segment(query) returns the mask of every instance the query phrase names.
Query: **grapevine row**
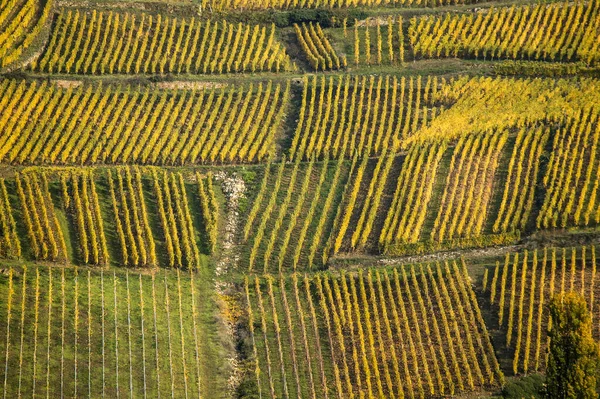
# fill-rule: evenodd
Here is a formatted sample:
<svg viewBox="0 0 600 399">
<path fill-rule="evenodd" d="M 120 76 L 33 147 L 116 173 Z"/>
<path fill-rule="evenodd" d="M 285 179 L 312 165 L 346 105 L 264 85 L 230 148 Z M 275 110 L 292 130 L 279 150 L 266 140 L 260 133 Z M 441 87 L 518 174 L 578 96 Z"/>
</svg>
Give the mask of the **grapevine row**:
<svg viewBox="0 0 600 399">
<path fill-rule="evenodd" d="M 48 21 L 53 4 L 52 0 L 41 1 L 37 0 L 11 0 L 3 2 L 0 8 L 0 68 L 4 67 L 17 61 L 26 50 L 30 48 L 35 39 L 37 38 Z"/>
<path fill-rule="evenodd" d="M 193 225 L 188 202 L 186 188 L 181 173 L 174 174 L 166 171 L 162 173 L 162 178 L 159 178 L 157 173 L 153 170 L 153 183 L 161 225 L 164 234 L 169 266 L 185 267 L 192 270 L 200 267 L 200 255 L 196 240 L 196 232 Z"/>
<path fill-rule="evenodd" d="M 16 189 L 20 204 L 22 215 L 24 220 L 34 259 L 39 260 L 67 261 L 67 248 L 60 224 L 54 210 L 54 206 L 50 197 L 47 178 L 44 174 L 39 175 L 36 173 L 26 173 L 15 176 Z"/>
<path fill-rule="evenodd" d="M 508 136 L 506 132 L 499 132 L 495 134 L 477 135 L 466 136 L 460 139 L 455 148 L 442 197 L 439 213 L 435 221 L 431 237 L 435 241 L 451 240 L 457 237 L 465 237 L 476 236 L 482 233 L 492 193 L 493 182 L 501 151 L 505 144 Z"/>
<path fill-rule="evenodd" d="M 546 195 L 537 219 L 537 227 L 564 227 L 568 225 L 587 225 L 591 223 L 600 223 L 600 207 L 598 193 L 600 162 L 600 156 L 599 152 L 600 126 L 595 108 L 588 108 L 583 110 L 576 116 L 566 120 L 555 135 L 549 163 L 543 181 L 543 185 L 546 190 Z"/>
<path fill-rule="evenodd" d="M 304 23 L 300 26 L 294 23 L 294 28 L 298 42 L 313 69 L 318 70 L 328 70 L 339 69 L 346 66 L 346 61 L 345 57 L 340 58 L 336 53 L 327 37 L 325 35 L 321 27 L 317 22 L 314 26 L 311 21 L 308 25 Z"/>
<path fill-rule="evenodd" d="M 371 65 L 394 64 L 400 64 L 404 62 L 404 44 L 403 21 L 401 16 L 397 17 L 389 16 L 384 22 L 379 19 L 372 20 L 368 19 L 363 23 L 359 25 L 358 21 L 354 22 L 353 62 L 356 65 Z M 375 39 L 372 38 L 372 26 L 375 26 Z"/>
<path fill-rule="evenodd" d="M 404 161 L 397 183 L 392 201 L 379 237 L 379 244 L 384 247 L 395 242 L 413 243 L 418 241 L 425 221 L 426 212 L 433 193 L 435 178 L 442 156 L 446 149 L 446 144 L 429 144 L 413 146 L 409 151 Z"/>
<path fill-rule="evenodd" d="M 437 90 L 438 82 L 437 78 L 428 77 L 423 88 L 423 78 L 407 78 L 363 76 L 347 77 L 313 77 L 310 81 L 307 77 L 304 82 L 299 121 L 295 131 L 290 150 L 290 159 L 302 158 L 306 160 L 328 156 L 332 158 L 344 157 L 351 158 L 355 152 L 363 156 L 381 155 L 383 151 L 396 152 L 400 147 L 401 141 L 429 122 L 438 112 L 436 108 L 430 109 L 425 105 L 434 95 Z"/>
<path fill-rule="evenodd" d="M 168 273 L 164 278 L 168 288 L 170 311 L 173 317 L 170 337 L 164 322 L 152 328 L 153 302 L 166 303 L 168 293 L 153 284 L 154 276 L 129 273 L 110 273 L 41 267 L 9 269 L 7 282 L 9 290 L 2 290 L 3 321 L 1 331 L 2 374 L 0 389 L 8 397 L 45 396 L 111 396 L 184 396 L 184 375 L 187 375 L 188 394 L 200 393 L 202 397 L 212 395 L 221 388 L 206 386 L 200 382 L 205 372 L 217 364 L 194 358 L 195 342 L 192 325 L 201 322 L 196 310 L 184 302 L 182 298 L 198 294 L 200 286 L 187 274 Z M 170 376 L 168 361 L 168 340 L 171 340 L 172 362 L 175 389 L 172 393 L 167 386 Z M 145 299 L 151 295 L 153 300 Z"/>
<path fill-rule="evenodd" d="M 318 251 L 322 250 L 328 238 L 328 226 L 332 226 L 335 206 L 339 199 L 340 188 L 344 186 L 348 173 L 342 159 L 333 164 L 327 160 L 321 164 L 310 161 L 304 168 L 298 161 L 286 168 L 285 163 L 280 164 L 274 173 L 274 165 L 267 166 L 257 199 L 249 213 L 244 230 L 244 238 L 248 241 L 250 271 L 260 267 L 266 272 L 273 269 L 281 271 L 290 266 L 295 269 L 303 263 L 310 267 L 319 267 L 326 262 L 326 258 L 315 260 Z M 265 191 L 267 186 L 270 190 L 269 196 Z"/>
<path fill-rule="evenodd" d="M 63 203 L 67 211 L 71 213 L 75 222 L 80 248 L 80 255 L 84 264 L 100 264 L 107 265 L 109 262 L 109 253 L 104 228 L 104 224 L 99 199 L 93 174 L 91 172 L 80 174 L 73 174 L 70 179 L 70 185 L 65 178 L 61 178 L 61 183 L 63 187 Z"/>
<path fill-rule="evenodd" d="M 522 129 L 517 134 L 516 140 L 508 166 L 508 172 L 499 211 L 493 227 L 494 232 L 500 231 L 521 230 L 525 228 L 532 210 L 534 202 L 535 188 L 537 183 L 539 168 L 539 161 L 549 137 L 549 131 L 541 129 L 532 130 Z"/>
<path fill-rule="evenodd" d="M 318 8 L 335 8 L 346 7 L 350 8 L 361 7 L 401 6 L 408 7 L 433 7 L 447 5 L 465 4 L 476 3 L 478 0 L 205 0 L 202 6 L 208 9 L 217 11 L 237 9 L 242 10 L 261 10 L 274 8 L 279 9 Z"/>
</svg>

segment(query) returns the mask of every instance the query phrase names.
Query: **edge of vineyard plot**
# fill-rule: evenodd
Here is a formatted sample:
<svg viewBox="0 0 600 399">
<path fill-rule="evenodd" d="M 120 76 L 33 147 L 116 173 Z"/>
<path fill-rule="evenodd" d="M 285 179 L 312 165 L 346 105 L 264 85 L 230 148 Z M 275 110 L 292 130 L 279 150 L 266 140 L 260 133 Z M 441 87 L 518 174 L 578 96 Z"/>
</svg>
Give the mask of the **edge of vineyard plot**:
<svg viewBox="0 0 600 399">
<path fill-rule="evenodd" d="M 583 293 L 593 314 L 597 313 L 600 288 L 597 283 L 595 244 L 583 247 L 545 247 L 530 251 L 509 253 L 505 256 L 495 258 L 496 266 L 491 258 L 478 265 L 469 261 L 469 268 L 477 268 L 477 295 L 486 319 L 486 323 L 495 342 L 498 356 L 503 370 L 510 375 L 521 375 L 545 371 L 548 318 L 547 304 L 554 293 L 573 291 Z M 600 334 L 600 330 L 594 328 L 593 333 L 596 338 Z M 585 266 L 582 266 L 583 252 L 585 250 Z"/>
<path fill-rule="evenodd" d="M 24 54 L 28 56 L 45 40 L 46 32 L 49 28 L 48 20 L 53 6 L 53 0 L 47 0 L 43 1 L 37 0 L 27 0 L 25 1 L 16 1 L 7 8 L 8 2 L 3 4 L 1 15 L 3 18 L 0 22 L 0 26 L 4 34 L 10 34 L 10 38 L 4 37 L 2 45 L 0 47 L 0 69 L 4 67 L 13 65 L 17 61 L 22 60 Z M 30 7 L 35 7 L 33 13 L 29 14 Z"/>
<path fill-rule="evenodd" d="M 204 316 L 216 312 L 215 300 L 205 290 L 210 289 L 198 277 L 194 278 L 196 305 L 196 322 L 192 322 L 191 300 L 182 301 L 181 315 L 186 323 L 181 335 L 178 280 L 181 284 L 182 295 L 191 296 L 191 279 L 188 273 L 159 272 L 155 276 L 155 297 L 153 301 L 151 276 L 137 273 L 116 271 L 116 287 L 112 272 L 104 271 L 103 282 L 99 271 L 79 267 L 76 280 L 74 270 L 31 266 L 27 269 L 24 331 L 21 333 L 21 316 L 22 268 L 10 268 L 13 275 L 12 312 L 10 323 L 9 371 L 5 385 L 6 338 L 8 284 L 9 276 L 3 274 L 0 279 L 3 319 L 0 344 L 2 361 L 0 384 L 4 390 L 16 395 L 21 373 L 21 393 L 25 395 L 33 389 L 34 363 L 36 376 L 36 394 L 45 393 L 48 377 L 50 397 L 60 396 L 61 388 L 66 395 L 74 394 L 77 384 L 77 395 L 86 395 L 99 396 L 102 391 L 108 396 L 115 396 L 117 388 L 122 395 L 133 387 L 132 393 L 141 395 L 144 390 L 150 395 L 157 394 L 157 358 L 161 394 L 167 396 L 171 395 L 171 362 L 176 396 L 183 395 L 185 389 L 183 369 L 185 359 L 187 390 L 194 397 L 199 387 L 204 396 L 216 397 L 224 391 L 226 382 L 226 351 L 221 342 L 210 331 L 219 326 L 213 323 L 205 324 Z M 155 333 L 154 315 L 162 316 L 166 310 L 165 293 L 169 294 L 169 319 L 156 317 L 157 337 Z M 49 269 L 52 273 L 52 306 L 48 307 Z M 200 351 L 199 360 L 200 388 L 197 383 L 196 342 Z M 64 320 L 61 276 L 63 272 L 65 276 Z M 143 314 L 144 336 L 141 329 L 142 316 L 140 283 L 143 287 Z M 36 307 L 36 271 L 39 271 L 39 294 Z M 185 341 L 185 357 L 181 356 L 181 338 Z M 23 338 L 22 367 L 20 367 L 21 335 Z M 53 344 L 48 348 L 48 330 Z M 75 303 L 75 284 L 77 284 L 77 303 Z M 159 353 L 154 352 L 157 338 Z M 91 310 L 91 320 L 88 316 L 88 305 Z M 169 362 L 169 346 L 172 354 Z M 87 366 L 91 360 L 92 370 Z M 91 302 L 87 301 L 91 291 Z M 118 313 L 115 319 L 115 305 Z"/>
</svg>

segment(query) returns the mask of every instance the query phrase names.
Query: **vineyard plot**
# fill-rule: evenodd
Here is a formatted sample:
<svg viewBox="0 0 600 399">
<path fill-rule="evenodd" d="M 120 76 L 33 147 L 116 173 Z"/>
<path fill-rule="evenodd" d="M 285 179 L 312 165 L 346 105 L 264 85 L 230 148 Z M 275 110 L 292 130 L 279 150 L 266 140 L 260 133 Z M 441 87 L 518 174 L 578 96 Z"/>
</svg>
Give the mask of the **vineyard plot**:
<svg viewBox="0 0 600 399">
<path fill-rule="evenodd" d="M 396 397 L 419 395 L 450 395 L 497 386 L 503 379 L 476 301 L 462 266 L 455 264 L 414 266 L 389 270 L 361 270 L 356 274 L 318 274 L 310 277 L 294 275 L 289 278 L 268 276 L 247 278 L 245 287 L 248 300 L 248 320 L 252 343 L 255 375 L 251 376 L 264 396 L 359 397 L 363 396 Z"/>
<path fill-rule="evenodd" d="M 0 161 L 13 164 L 131 164 L 184 165 L 203 163 L 245 163 L 266 160 L 274 151 L 274 140 L 289 99 L 289 84 L 285 87 L 271 83 L 215 89 L 189 90 L 165 90 L 116 86 L 99 86 L 85 85 L 75 88 L 61 88 L 53 84 L 8 80 L 3 80 L 0 85 L 3 97 L 0 106 Z M 36 123 L 26 123 L 29 118 L 36 118 Z"/>
<path fill-rule="evenodd" d="M 199 268 L 200 264 L 200 254 L 198 249 L 196 236 L 188 204 L 187 195 L 185 185 L 181 174 L 176 175 L 165 172 L 162 177 L 162 181 L 154 174 L 153 178 L 161 225 L 164 234 L 166 246 L 169 258 L 169 266 L 174 266 L 183 267 L 184 265 L 189 269 Z"/>
<path fill-rule="evenodd" d="M 598 314 L 598 300 L 600 295 L 596 281 L 596 248 L 593 246 L 576 248 L 550 248 L 506 255 L 505 263 L 497 263 L 495 267 L 489 267 L 488 277 L 489 297 L 494 312 L 497 316 L 498 327 L 505 338 L 504 343 L 512 355 L 512 373 L 517 374 L 525 374 L 536 371 L 543 371 L 546 367 L 546 350 L 548 343 L 547 331 L 551 326 L 547 305 L 553 295 L 573 291 L 582 294 L 585 298 L 593 315 Z M 600 335 L 600 330 L 594 329 L 593 333 L 596 338 Z"/>
<path fill-rule="evenodd" d="M 215 384 L 214 375 L 224 363 L 224 359 L 215 360 L 207 343 L 219 347 L 206 332 L 199 313 L 204 305 L 199 304 L 199 298 L 206 294 L 196 278 L 186 273 L 171 273 L 151 275 L 132 273 L 97 272 L 86 269 L 32 268 L 23 269 L 10 268 L 7 275 L 0 276 L 1 311 L 2 321 L 0 351 L 1 355 L 0 388 L 8 397 L 26 396 L 73 397 L 81 396 L 132 397 L 168 397 L 201 396 L 214 397 L 223 387 Z M 193 295 L 196 299 L 196 310 L 187 299 Z"/>
<path fill-rule="evenodd" d="M 318 23 L 313 26 L 312 22 L 307 25 L 303 23 L 301 26 L 294 24 L 294 28 L 298 42 L 303 51 L 305 56 L 312 67 L 316 70 L 326 70 L 339 69 L 346 66 L 346 60 L 343 56 L 340 63 L 340 58 L 336 53 L 321 27 Z"/>
<path fill-rule="evenodd" d="M 342 200 L 339 206 L 332 238 L 330 245 L 333 254 L 345 251 L 352 251 L 356 250 L 370 252 L 377 251 L 376 242 L 382 228 L 383 219 L 382 215 L 389 211 L 390 203 L 390 192 L 398 178 L 398 170 L 403 164 L 402 159 L 393 154 L 387 155 L 382 156 L 370 162 L 368 157 L 359 161 L 355 158 L 353 171 L 345 190 Z"/>
<path fill-rule="evenodd" d="M 11 203 L 10 202 L 6 183 L 4 179 L 0 179 L 0 219 L 2 235 L 0 239 L 0 256 L 7 258 L 20 258 L 22 253 L 22 245 L 17 230 L 17 226 Z"/>
<path fill-rule="evenodd" d="M 403 20 L 402 17 L 389 16 L 383 20 L 381 19 L 367 19 L 363 22 L 355 21 L 352 35 L 345 31 L 344 37 L 348 36 L 354 39 L 352 43 L 346 42 L 346 47 L 352 55 L 351 63 L 357 66 L 368 65 L 398 65 L 404 62 L 405 53 L 404 44 Z"/>
<path fill-rule="evenodd" d="M 282 9 L 321 8 L 332 8 L 379 7 L 384 6 L 391 7 L 434 7 L 446 5 L 465 4 L 477 3 L 479 0 L 380 0 L 376 1 L 368 0 L 331 0 L 327 1 L 313 0 L 211 0 L 206 2 L 206 6 L 213 10 L 223 11 L 230 10 L 249 10 Z"/>
<path fill-rule="evenodd" d="M 117 168 L 73 170 L 50 172 L 29 172 L 17 174 L 14 178 L 0 180 L 0 256 L 5 259 L 40 260 L 79 265 L 134 267 L 174 267 L 190 270 L 205 269 L 209 255 L 217 249 L 220 212 L 212 177 L 197 173 L 194 179 L 179 172 L 166 172 L 158 174 L 154 168 Z"/>
<path fill-rule="evenodd" d="M 493 8 L 487 11 L 467 14 L 449 14 L 437 16 L 413 17 L 410 21 L 408 36 L 411 48 L 416 57 L 470 57 L 486 59 L 499 59 L 503 58 L 556 61 L 580 61 L 590 65 L 596 64 L 600 58 L 600 48 L 598 42 L 598 8 L 600 3 L 595 0 L 585 3 L 561 3 Z"/>
<path fill-rule="evenodd" d="M 70 178 L 68 183 L 66 176 L 61 176 L 62 195 L 61 200 L 64 207 L 71 216 L 73 223 L 76 227 L 78 241 L 80 245 L 78 257 L 83 264 L 108 265 L 110 260 L 106 236 L 105 237 L 104 223 L 95 181 L 92 172 L 80 174 L 73 174 Z"/>
<path fill-rule="evenodd" d="M 564 227 L 568 225 L 584 226 L 600 223 L 600 204 L 598 198 L 598 192 L 600 165 L 599 148 L 600 128 L 595 108 L 582 111 L 577 117 L 567 119 L 555 134 L 549 163 L 543 181 L 546 195 L 537 220 L 538 227 Z"/>
<path fill-rule="evenodd" d="M 500 206 L 493 228 L 494 232 L 504 232 L 525 229 L 533 209 L 540 166 L 540 157 L 544 151 L 550 132 L 547 128 L 529 129 L 520 129 L 517 134 L 511 157 L 508 166 L 508 172 L 505 183 Z"/>
<path fill-rule="evenodd" d="M 312 162 L 305 165 L 296 162 L 292 164 L 271 164 L 266 166 L 257 196 L 247 216 L 242 238 L 248 253 L 248 269 L 256 271 L 278 271 L 294 269 L 315 268 L 320 269 L 326 262 L 329 254 L 327 248 L 338 205 L 349 174 L 348 164 L 341 159 L 336 161 Z"/>
<path fill-rule="evenodd" d="M 234 24 L 222 21 L 169 18 L 162 15 L 119 13 L 101 11 L 83 12 L 69 10 L 58 15 L 48 46 L 42 57 L 32 68 L 37 71 L 54 73 L 103 74 L 151 74 L 180 73 L 195 74 L 292 70 L 293 66 L 284 48 L 275 37 L 275 25 L 268 27 L 256 25 Z"/>
<path fill-rule="evenodd" d="M 299 119 L 289 152 L 291 159 L 305 159 L 329 157 L 334 158 L 342 157 L 351 158 L 356 151 L 361 156 L 370 156 L 381 155 L 384 151 L 395 152 L 400 148 L 403 140 L 425 125 L 440 112 L 436 107 L 430 107 L 429 101 L 438 90 L 438 81 L 437 77 L 420 78 L 399 78 L 387 76 L 352 77 L 348 76 L 305 79 L 304 84 Z"/>
<path fill-rule="evenodd" d="M 533 129 L 547 126 L 552 127 L 566 118 L 576 118 L 589 111 L 590 105 L 600 101 L 600 88 L 598 79 L 580 77 L 576 79 L 547 79 L 488 77 L 463 77 L 447 80 L 441 79 L 441 84 L 435 90 L 429 101 L 443 110 L 430 119 L 427 124 L 404 139 L 404 146 L 415 143 L 426 143 L 430 141 L 456 140 L 465 136 L 482 133 L 492 134 L 499 131 L 508 131 L 513 134 L 526 127 Z"/>
<path fill-rule="evenodd" d="M 122 257 L 122 263 L 127 266 L 138 267 L 153 267 L 158 265 L 154 236 L 149 221 L 143 190 L 141 176 L 138 170 L 135 174 L 135 180 L 130 170 L 126 168 L 124 173 L 117 171 L 115 180 L 110 170 L 108 174 L 108 182 L 113 211 L 114 223 L 118 235 Z"/>
<path fill-rule="evenodd" d="M 14 184 L 20 207 L 20 213 L 27 232 L 27 237 L 32 258 L 36 260 L 44 260 L 68 262 L 67 248 L 64 235 L 53 205 L 49 190 L 47 177 L 43 174 L 31 173 L 23 173 L 15 177 Z"/>
<path fill-rule="evenodd" d="M 477 135 L 468 136 L 460 139 L 455 148 L 449 171 L 446 177 L 446 184 L 442 196 L 439 213 L 434 223 L 431 239 L 440 242 L 454 238 L 471 237 L 482 234 L 487 214 L 500 155 L 508 136 L 506 132 L 499 132 L 495 134 Z"/>
<path fill-rule="evenodd" d="M 11 0 L 3 2 L 0 6 L 0 68 L 4 67 L 17 61 L 21 56 L 33 43 L 40 34 L 47 22 L 53 5 L 53 0 Z"/>
<path fill-rule="evenodd" d="M 411 148 L 403 162 L 402 169 L 398 178 L 392 202 L 386 216 L 379 238 L 379 244 L 383 246 L 383 252 L 388 245 L 401 242 L 414 243 L 419 240 L 425 219 L 428 206 L 432 196 L 437 171 L 446 148 L 446 144 L 433 144 L 421 146 L 416 145 Z"/>
</svg>

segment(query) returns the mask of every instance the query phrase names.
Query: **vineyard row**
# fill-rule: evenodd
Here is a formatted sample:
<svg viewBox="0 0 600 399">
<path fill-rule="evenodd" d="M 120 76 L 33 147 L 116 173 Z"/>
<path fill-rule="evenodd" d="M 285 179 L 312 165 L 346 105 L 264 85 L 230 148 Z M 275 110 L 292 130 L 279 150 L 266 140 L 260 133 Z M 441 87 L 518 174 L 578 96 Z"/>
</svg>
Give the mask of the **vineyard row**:
<svg viewBox="0 0 600 399">
<path fill-rule="evenodd" d="M 40 34 L 49 19 L 53 4 L 53 0 L 38 1 L 40 0 L 6 0 L 0 6 L 0 69 L 13 63 L 19 59 L 26 50 L 28 50 Z"/>
<path fill-rule="evenodd" d="M 598 39 L 600 1 L 594 0 L 588 2 L 560 3 L 505 7 L 476 13 L 462 14 L 449 14 L 411 19 L 407 37 L 415 57 L 433 58 L 438 57 L 459 57 L 493 59 L 517 59 L 559 61 L 580 61 L 590 65 L 596 64 L 600 59 L 600 43 Z"/>
</svg>

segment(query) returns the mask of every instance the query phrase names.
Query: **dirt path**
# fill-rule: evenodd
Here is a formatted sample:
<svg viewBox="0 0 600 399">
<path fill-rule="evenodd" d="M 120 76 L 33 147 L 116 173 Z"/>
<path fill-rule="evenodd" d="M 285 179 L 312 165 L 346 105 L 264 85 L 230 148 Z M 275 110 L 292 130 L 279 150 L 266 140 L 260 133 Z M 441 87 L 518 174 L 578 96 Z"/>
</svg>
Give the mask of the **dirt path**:
<svg viewBox="0 0 600 399">
<path fill-rule="evenodd" d="M 418 255 L 395 258 L 378 259 L 378 263 L 389 264 L 425 263 L 430 262 L 436 262 L 460 258 L 483 258 L 500 256 L 510 252 L 516 252 L 521 250 L 526 246 L 523 244 L 517 244 L 519 245 L 514 245 L 476 249 L 469 249 L 449 251 L 423 255 Z"/>
<path fill-rule="evenodd" d="M 526 246 L 525 244 L 512 245 L 497 247 L 470 249 L 447 251 L 428 254 L 397 257 L 392 258 L 375 256 L 337 256 L 330 260 L 330 269 L 336 269 L 340 268 L 349 269 L 366 265 L 396 265 L 438 262 L 461 258 L 483 258 L 500 256 L 510 252 L 515 252 L 523 250 Z"/>
<path fill-rule="evenodd" d="M 225 232 L 222 243 L 222 250 L 221 255 L 216 265 L 216 275 L 215 288 L 218 298 L 223 298 L 235 291 L 236 287 L 231 283 L 218 278 L 223 277 L 228 273 L 236 269 L 239 258 L 239 249 L 236 245 L 236 238 L 240 227 L 239 204 L 240 199 L 245 196 L 246 188 L 244 180 L 239 177 L 236 173 L 229 173 L 222 171 L 215 173 L 215 178 L 221 185 L 224 194 L 226 198 L 226 209 Z M 243 378 L 239 356 L 239 352 L 235 351 L 236 355 L 228 358 L 227 360 L 232 371 L 228 381 L 228 385 L 229 391 L 227 396 L 233 398 Z M 236 324 L 225 317 L 226 323 L 226 331 L 228 341 L 233 343 L 237 340 L 236 333 Z M 221 303 L 220 308 L 227 307 L 227 303 Z"/>
<path fill-rule="evenodd" d="M 548 231 L 538 232 L 524 238 L 518 244 L 494 247 L 453 250 L 419 255 L 413 255 L 389 258 L 391 257 L 348 254 L 343 254 L 330 259 L 330 268 L 334 269 L 343 268 L 349 268 L 379 264 L 384 265 L 395 265 L 437 262 L 461 258 L 470 259 L 478 259 L 502 256 L 506 254 L 526 250 L 540 249 L 546 247 L 566 247 L 588 245 L 596 245 L 600 243 L 600 232 L 596 227 L 577 231 Z"/>
</svg>

